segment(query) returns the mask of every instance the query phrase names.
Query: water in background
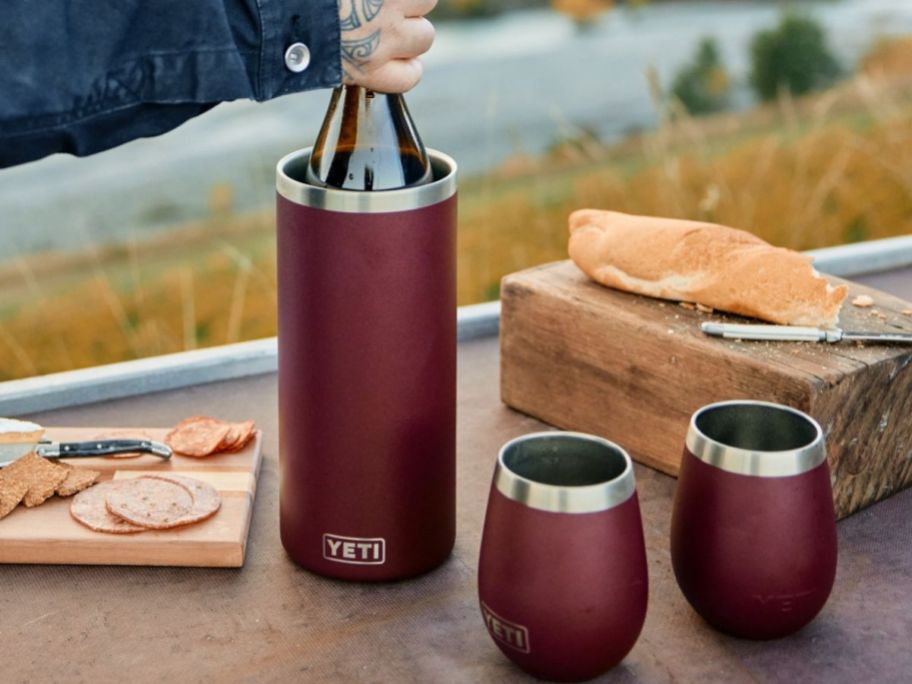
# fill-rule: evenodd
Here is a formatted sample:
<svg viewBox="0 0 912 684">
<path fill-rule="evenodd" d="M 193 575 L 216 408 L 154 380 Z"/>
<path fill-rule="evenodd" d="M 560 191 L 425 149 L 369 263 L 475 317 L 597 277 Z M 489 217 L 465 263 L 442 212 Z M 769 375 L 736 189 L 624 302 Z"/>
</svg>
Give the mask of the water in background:
<svg viewBox="0 0 912 684">
<path fill-rule="evenodd" d="M 718 40 L 727 68 L 738 84 L 734 102 L 742 107 L 751 101 L 744 84 L 747 67 L 747 44 L 753 33 L 778 21 L 777 3 L 727 1 L 661 3 L 638 10 L 617 9 L 582 31 L 571 20 L 547 10 L 510 13 L 498 18 L 438 25 L 438 38 L 427 60 L 423 83 L 408 96 L 409 106 L 427 144 L 456 156 L 464 175 L 483 172 L 518 152 L 539 153 L 559 138 L 583 127 L 608 140 L 655 124 L 656 117 L 644 75 L 653 66 L 665 85 L 679 66 L 689 59 L 700 37 L 710 35 Z M 21 167 L 0 171 L 0 258 L 49 249 L 70 249 L 138 238 L 208 214 L 212 187 L 221 184 L 232 188 L 233 209 L 243 212 L 272 204 L 275 162 L 283 154 L 313 142 L 329 99 L 326 91 L 292 95 L 263 104 L 230 102 L 162 137 L 140 141 L 82 160 L 61 155 Z M 827 28 L 831 46 L 848 67 L 879 36 L 912 32 L 912 2 L 892 0 L 839 0 L 819 3 L 803 2 Z"/>
</svg>

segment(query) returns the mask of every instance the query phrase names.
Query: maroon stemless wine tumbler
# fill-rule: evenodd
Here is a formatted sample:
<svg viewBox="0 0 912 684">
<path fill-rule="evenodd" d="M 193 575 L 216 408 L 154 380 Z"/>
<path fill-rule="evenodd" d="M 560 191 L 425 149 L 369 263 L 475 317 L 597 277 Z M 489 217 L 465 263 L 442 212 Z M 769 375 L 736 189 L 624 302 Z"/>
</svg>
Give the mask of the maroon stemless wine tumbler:
<svg viewBox="0 0 912 684">
<path fill-rule="evenodd" d="M 323 575 L 352 580 L 397 580 L 430 570 L 449 557 L 455 538 L 455 418 L 456 308 L 455 289 L 456 165 L 449 157 L 430 150 L 434 180 L 428 184 L 398 190 L 363 192 L 317 187 L 304 182 L 310 149 L 283 157 L 277 169 L 279 355 L 280 539 L 291 558 L 306 568 Z"/>
<path fill-rule="evenodd" d="M 549 432 L 532 434 L 510 441 L 500 451 L 490 492 L 481 545 L 478 580 L 481 614 L 490 636 L 505 655 L 530 674 L 550 680 L 577 681 L 593 678 L 619 663 L 632 648 L 643 626 L 647 607 L 648 579 L 643 532 L 631 460 L 624 450 L 605 439 L 578 433 Z"/>
<path fill-rule="evenodd" d="M 711 625 L 734 636 L 755 639 L 778 638 L 799 630 L 816 616 L 828 599 L 835 577 L 837 554 L 835 518 L 823 433 L 819 425 L 808 415 L 786 406 L 756 401 L 731 401 L 709 405 L 694 413 L 689 427 L 674 500 L 671 539 L 672 564 L 679 586 L 694 609 Z"/>
</svg>

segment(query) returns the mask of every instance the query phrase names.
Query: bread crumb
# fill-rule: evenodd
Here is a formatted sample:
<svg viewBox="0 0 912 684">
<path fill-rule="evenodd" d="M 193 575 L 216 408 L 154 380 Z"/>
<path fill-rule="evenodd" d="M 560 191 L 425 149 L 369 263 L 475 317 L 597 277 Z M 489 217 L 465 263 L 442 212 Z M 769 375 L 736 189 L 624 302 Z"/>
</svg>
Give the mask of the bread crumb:
<svg viewBox="0 0 912 684">
<path fill-rule="evenodd" d="M 668 334 L 674 334 L 674 330 L 671 328 L 670 327 L 667 331 Z"/>
<path fill-rule="evenodd" d="M 873 306 L 874 302 L 873 298 L 868 295 L 863 294 L 855 297 L 852 301 L 852 305 L 861 308 L 868 308 Z"/>
<path fill-rule="evenodd" d="M 901 313 L 904 315 L 908 316 L 912 316 L 912 308 L 906 308 L 908 309 L 903 309 Z"/>
<path fill-rule="evenodd" d="M 678 303 L 680 307 L 690 310 L 694 310 L 698 307 L 693 304 L 694 303 L 682 301 Z"/>
<path fill-rule="evenodd" d="M 696 308 L 699 312 L 710 314 L 715 310 L 711 307 L 704 305 L 700 303 L 696 303 Z"/>
<path fill-rule="evenodd" d="M 871 315 L 883 320 L 887 320 L 887 316 L 883 313 L 876 309 L 872 309 L 870 312 Z"/>
</svg>

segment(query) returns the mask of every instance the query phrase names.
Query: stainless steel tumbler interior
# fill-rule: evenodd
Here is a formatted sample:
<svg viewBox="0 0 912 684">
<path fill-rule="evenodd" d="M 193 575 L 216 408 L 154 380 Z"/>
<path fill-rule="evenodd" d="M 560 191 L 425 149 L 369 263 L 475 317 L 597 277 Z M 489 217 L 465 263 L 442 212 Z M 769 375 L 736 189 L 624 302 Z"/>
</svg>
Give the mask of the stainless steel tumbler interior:
<svg viewBox="0 0 912 684">
<path fill-rule="evenodd" d="M 691 453 L 700 460 L 730 472 L 749 475 L 774 477 L 799 474 L 815 468 L 826 459 L 823 431 L 819 424 L 808 415 L 794 408 L 774 403 L 749 400 L 735 400 L 716 403 L 704 407 L 693 415 L 688 432 L 686 444 Z"/>
<path fill-rule="evenodd" d="M 625 502 L 635 491 L 635 482 L 631 458 L 621 447 L 607 440 L 589 434 L 570 432 L 540 432 L 522 436 L 507 443 L 500 451 L 494 477 L 495 485 L 500 492 L 511 499 L 540 510 L 569 513 L 602 511 Z"/>
</svg>

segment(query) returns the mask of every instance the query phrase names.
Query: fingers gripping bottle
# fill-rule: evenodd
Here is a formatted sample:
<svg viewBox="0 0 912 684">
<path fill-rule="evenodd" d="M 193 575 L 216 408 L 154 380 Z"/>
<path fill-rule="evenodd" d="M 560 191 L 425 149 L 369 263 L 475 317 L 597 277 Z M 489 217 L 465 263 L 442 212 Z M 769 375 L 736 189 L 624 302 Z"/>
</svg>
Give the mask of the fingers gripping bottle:
<svg viewBox="0 0 912 684">
<path fill-rule="evenodd" d="M 363 581 L 401 579 L 428 571 L 448 558 L 455 539 L 455 385 L 456 329 L 455 292 L 456 165 L 448 156 L 424 148 L 401 96 L 380 94 L 352 86 L 336 89 L 315 147 L 292 153 L 278 162 L 277 174 L 279 342 L 280 519 L 281 540 L 290 557 L 308 570 L 331 577 Z"/>
</svg>

